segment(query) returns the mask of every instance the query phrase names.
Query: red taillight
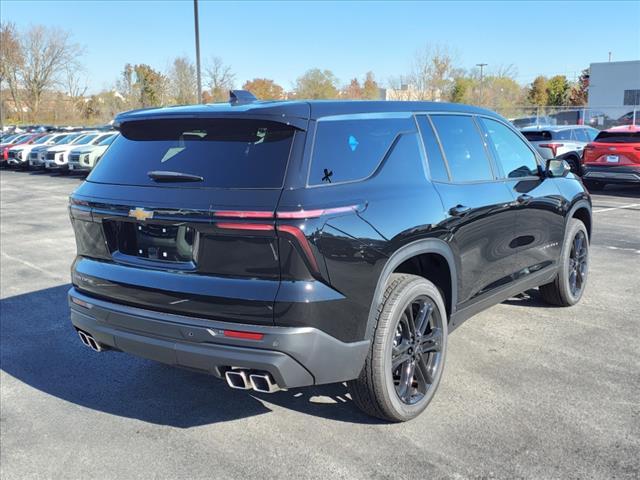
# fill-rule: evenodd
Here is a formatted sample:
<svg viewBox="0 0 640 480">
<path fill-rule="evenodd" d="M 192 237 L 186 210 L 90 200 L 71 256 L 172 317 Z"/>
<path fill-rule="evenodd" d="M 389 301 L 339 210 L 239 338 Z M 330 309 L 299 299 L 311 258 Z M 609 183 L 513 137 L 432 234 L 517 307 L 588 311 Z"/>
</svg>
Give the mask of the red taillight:
<svg viewBox="0 0 640 480">
<path fill-rule="evenodd" d="M 283 219 L 301 219 L 316 218 L 325 215 L 356 211 L 358 207 L 357 205 L 350 205 L 352 206 L 337 207 L 333 208 L 309 210 L 287 211 L 280 211 L 276 212 L 276 217 Z"/>
<path fill-rule="evenodd" d="M 226 211 L 218 211 L 214 212 L 214 216 L 229 218 L 227 217 L 237 218 L 260 219 L 269 218 L 273 218 L 274 216 L 273 212 L 269 211 L 233 211 L 230 210 Z"/>
<path fill-rule="evenodd" d="M 547 144 L 539 144 L 539 147 L 551 149 L 553 157 L 555 157 L 557 153 L 557 149 L 564 146 L 564 144 L 558 143 L 549 143 Z"/>
<path fill-rule="evenodd" d="M 269 224 L 244 223 L 228 222 L 215 223 L 217 227 L 223 229 L 243 230 L 256 231 L 270 231 L 274 230 L 274 226 Z"/>
<path fill-rule="evenodd" d="M 264 336 L 262 333 L 248 332 L 229 330 L 224 330 L 224 336 L 233 338 L 253 340 L 262 340 Z"/>
<path fill-rule="evenodd" d="M 313 272 L 315 273 L 319 273 L 318 265 L 309 243 L 305 235 L 300 228 L 290 225 L 277 225 L 277 231 L 286 233 L 294 237 L 297 241 L 303 251 L 305 256 L 309 262 Z"/>
</svg>

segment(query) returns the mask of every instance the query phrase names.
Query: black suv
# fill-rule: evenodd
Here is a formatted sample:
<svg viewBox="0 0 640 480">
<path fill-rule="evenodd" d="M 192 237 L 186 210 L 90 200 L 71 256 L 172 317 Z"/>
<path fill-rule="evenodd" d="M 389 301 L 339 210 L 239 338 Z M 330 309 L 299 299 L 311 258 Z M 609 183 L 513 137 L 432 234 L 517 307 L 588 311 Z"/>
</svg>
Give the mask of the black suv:
<svg viewBox="0 0 640 480">
<path fill-rule="evenodd" d="M 543 162 L 525 139 L 506 120 L 489 111 L 457 104 L 414 102 L 255 102 L 244 92 L 235 92 L 230 103 L 132 111 L 119 115 L 115 122 L 120 134 L 82 185 L 70 197 L 70 213 L 78 245 L 69 294 L 71 320 L 83 343 L 97 351 L 112 349 L 213 374 L 234 388 L 273 392 L 280 389 L 347 381 L 354 402 L 370 415 L 402 422 L 418 415 L 432 399 L 443 372 L 448 334 L 470 316 L 525 290 L 540 286 L 541 296 L 551 304 L 570 306 L 581 299 L 587 278 L 591 209 L 588 193 L 562 160 Z"/>
</svg>

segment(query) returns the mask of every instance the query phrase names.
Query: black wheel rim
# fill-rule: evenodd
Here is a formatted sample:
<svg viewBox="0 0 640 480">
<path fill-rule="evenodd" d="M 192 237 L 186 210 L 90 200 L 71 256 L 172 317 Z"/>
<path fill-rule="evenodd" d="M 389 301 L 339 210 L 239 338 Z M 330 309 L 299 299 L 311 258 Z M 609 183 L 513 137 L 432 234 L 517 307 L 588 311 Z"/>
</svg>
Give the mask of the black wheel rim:
<svg viewBox="0 0 640 480">
<path fill-rule="evenodd" d="M 588 262 L 588 249 L 586 237 L 583 231 L 579 231 L 575 236 L 572 243 L 569 261 L 568 277 L 571 294 L 575 297 L 580 294 L 584 287 L 586 281 Z"/>
<path fill-rule="evenodd" d="M 434 302 L 426 296 L 421 296 L 408 303 L 404 309 L 397 325 L 392 347 L 392 376 L 396 392 L 399 398 L 403 403 L 412 405 L 421 401 L 437 380 L 442 363 L 442 321 L 440 313 Z"/>
</svg>

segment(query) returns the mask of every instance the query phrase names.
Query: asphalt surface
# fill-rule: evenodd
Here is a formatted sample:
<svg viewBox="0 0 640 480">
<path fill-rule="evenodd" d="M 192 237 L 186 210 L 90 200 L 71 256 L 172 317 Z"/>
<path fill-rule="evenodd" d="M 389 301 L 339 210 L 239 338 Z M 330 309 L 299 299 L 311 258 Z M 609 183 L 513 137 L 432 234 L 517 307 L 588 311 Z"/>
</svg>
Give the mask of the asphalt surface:
<svg viewBox="0 0 640 480">
<path fill-rule="evenodd" d="M 231 390 L 221 380 L 113 352 L 95 354 L 80 343 L 69 323 L 65 294 L 69 286 L 69 269 L 75 253 L 74 238 L 67 215 L 67 197 L 81 179 L 37 173 L 2 171 L 0 175 L 1 322 L 0 365 L 0 477 L 4 479 L 49 478 L 408 478 L 639 478 L 640 466 L 640 189 L 610 189 L 593 197 L 595 214 L 590 279 L 583 301 L 572 309 L 550 308 L 540 302 L 535 293 L 503 303 L 471 319 L 450 336 L 445 375 L 433 402 L 422 416 L 406 424 L 384 424 L 363 415 L 351 403 L 342 384 L 263 395 Z"/>
</svg>

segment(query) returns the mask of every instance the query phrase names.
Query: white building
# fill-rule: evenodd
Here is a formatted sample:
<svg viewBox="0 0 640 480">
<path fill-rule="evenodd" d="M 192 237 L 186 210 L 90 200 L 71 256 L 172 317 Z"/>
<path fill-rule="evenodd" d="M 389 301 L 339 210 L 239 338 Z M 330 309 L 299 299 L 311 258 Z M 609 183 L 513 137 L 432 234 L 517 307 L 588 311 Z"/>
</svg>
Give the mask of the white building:
<svg viewBox="0 0 640 480">
<path fill-rule="evenodd" d="M 640 60 L 629 61 L 594 63 L 590 64 L 590 73 L 588 93 L 588 106 L 593 109 L 602 111 L 614 119 L 631 111 L 636 107 L 640 111 Z"/>
</svg>

